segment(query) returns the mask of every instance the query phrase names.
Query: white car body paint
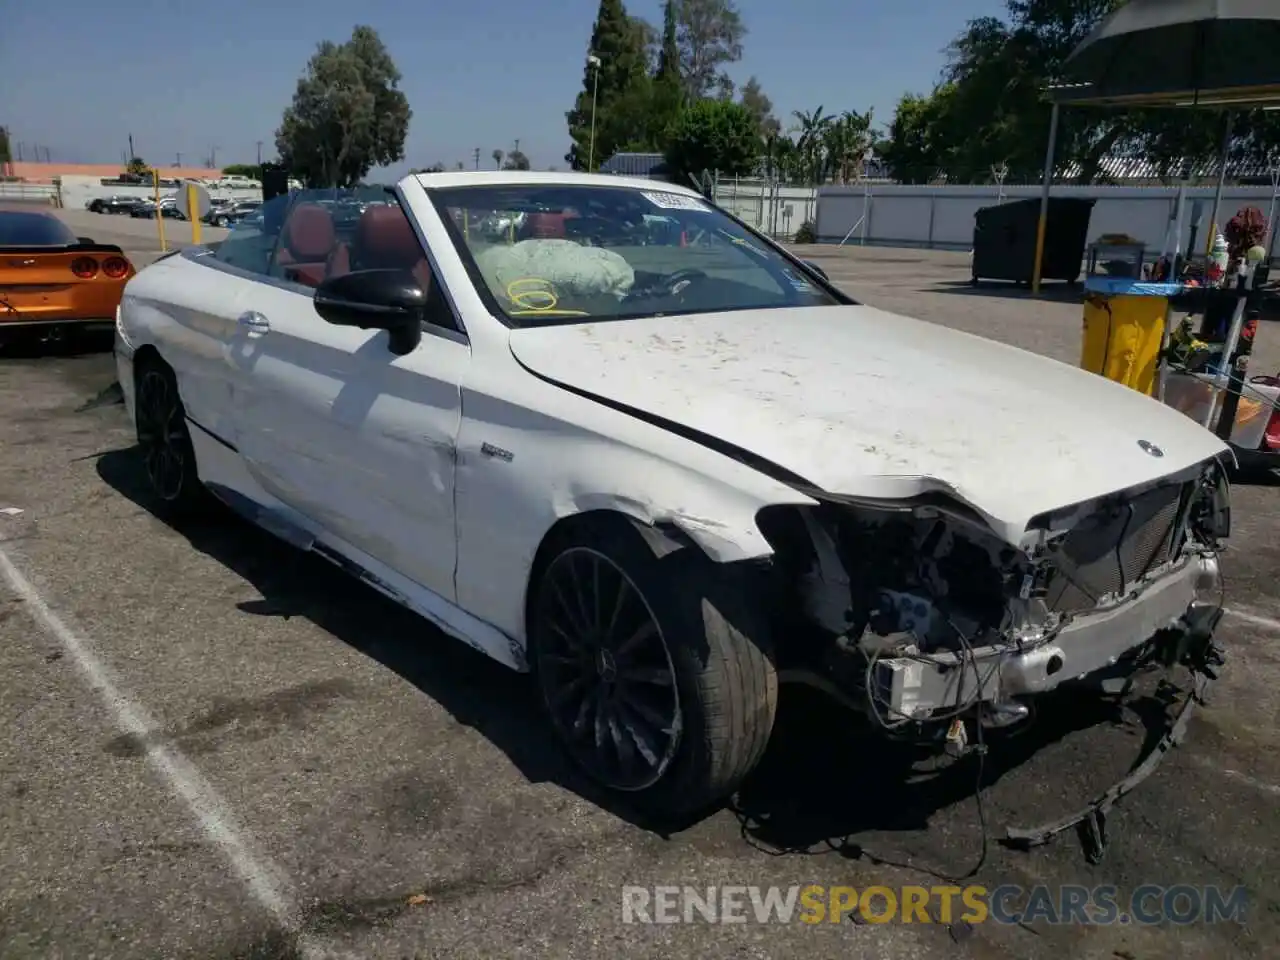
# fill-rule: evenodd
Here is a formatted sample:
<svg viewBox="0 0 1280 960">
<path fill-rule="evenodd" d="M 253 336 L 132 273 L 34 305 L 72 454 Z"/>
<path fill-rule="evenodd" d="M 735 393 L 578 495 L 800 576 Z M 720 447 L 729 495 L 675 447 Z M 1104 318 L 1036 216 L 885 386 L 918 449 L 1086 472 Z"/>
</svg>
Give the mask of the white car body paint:
<svg viewBox="0 0 1280 960">
<path fill-rule="evenodd" d="M 487 310 L 424 188 L 503 183 L 600 184 L 598 176 L 505 172 L 430 174 L 405 178 L 397 187 L 465 336 L 427 334 L 414 352 L 399 358 L 386 349 L 387 335 L 324 324 L 301 289 L 210 266 L 205 257 L 181 254 L 142 270 L 126 288 L 117 335 L 117 361 L 128 410 L 134 412 L 133 352 L 153 348 L 177 371 L 202 480 L 245 497 L 311 536 L 319 553 L 360 567 L 367 582 L 503 664 L 524 670 L 525 598 L 536 550 L 558 519 L 594 510 L 617 511 L 645 524 L 671 524 L 720 562 L 769 555 L 772 549 L 755 524 L 759 509 L 772 504 L 814 504 L 806 493 L 721 451 L 550 382 L 555 381 L 720 438 L 836 493 L 891 499 L 945 489 L 985 514 L 995 531 L 1015 543 L 1030 516 L 1176 472 L 1225 449 L 1215 437 L 1172 410 L 1105 380 L 1019 350 L 863 307 L 760 311 L 510 330 Z M 250 309 L 265 316 L 273 329 L 250 343 L 233 320 Z M 609 176 L 609 185 L 649 190 L 652 182 Z M 1160 445 L 1165 457 L 1154 459 L 1137 447 L 1138 438 Z M 663 191 L 698 199 L 689 189 L 663 185 Z"/>
<path fill-rule="evenodd" d="M 981 512 L 998 532 L 1014 544 L 1034 516 L 1152 481 L 1227 450 L 1218 438 L 1176 410 L 1088 372 L 994 341 L 864 306 L 836 306 L 650 318 L 512 331 L 510 348 L 523 365 L 546 378 L 692 428 L 759 455 L 832 493 L 897 500 L 933 490 L 944 490 Z M 1140 438 L 1158 446 L 1164 455 L 1155 458 L 1138 446 Z"/>
<path fill-rule="evenodd" d="M 443 597 L 453 601 L 456 542 L 454 523 L 454 447 L 462 415 L 459 379 L 471 360 L 469 345 L 436 336 L 427 337 L 419 348 L 399 358 L 387 350 L 388 333 L 335 326 L 319 320 L 308 295 L 285 287 L 258 283 L 250 296 L 252 310 L 271 325 L 268 333 L 256 335 L 237 328 L 226 351 L 232 375 L 232 441 L 259 486 L 329 531 Z"/>
</svg>

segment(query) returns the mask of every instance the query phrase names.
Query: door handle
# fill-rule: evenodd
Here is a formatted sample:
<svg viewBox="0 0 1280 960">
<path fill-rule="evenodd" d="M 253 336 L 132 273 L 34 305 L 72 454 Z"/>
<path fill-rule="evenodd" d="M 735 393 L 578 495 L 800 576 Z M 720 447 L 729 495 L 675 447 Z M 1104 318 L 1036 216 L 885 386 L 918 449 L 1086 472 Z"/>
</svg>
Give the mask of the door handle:
<svg viewBox="0 0 1280 960">
<path fill-rule="evenodd" d="M 238 325 L 246 334 L 250 338 L 257 338 L 271 331 L 270 324 L 266 317 L 255 311 L 249 311 L 240 315 L 238 319 Z"/>
</svg>

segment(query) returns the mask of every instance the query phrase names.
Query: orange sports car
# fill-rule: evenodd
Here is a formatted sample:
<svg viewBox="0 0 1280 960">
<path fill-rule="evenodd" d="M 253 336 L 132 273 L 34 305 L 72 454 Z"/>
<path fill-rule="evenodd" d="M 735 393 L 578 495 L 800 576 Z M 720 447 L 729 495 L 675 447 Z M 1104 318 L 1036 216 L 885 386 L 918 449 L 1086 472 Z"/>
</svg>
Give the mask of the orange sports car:
<svg viewBox="0 0 1280 960">
<path fill-rule="evenodd" d="M 86 329 L 112 328 L 125 284 L 136 272 L 119 246 L 95 243 L 88 238 L 78 237 L 51 211 L 30 207 L 0 206 L 0 344 L 26 333 L 59 338 L 67 328 Z"/>
</svg>

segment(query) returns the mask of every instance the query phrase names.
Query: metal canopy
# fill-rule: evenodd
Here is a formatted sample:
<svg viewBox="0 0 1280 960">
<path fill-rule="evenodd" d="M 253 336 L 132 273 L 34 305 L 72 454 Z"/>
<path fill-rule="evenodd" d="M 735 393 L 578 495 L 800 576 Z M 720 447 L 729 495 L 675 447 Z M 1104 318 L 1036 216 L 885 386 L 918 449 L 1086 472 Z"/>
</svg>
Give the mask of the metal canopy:
<svg viewBox="0 0 1280 960">
<path fill-rule="evenodd" d="M 1280 0 L 1132 0 L 1105 19 L 1073 52 L 1064 66 L 1063 84 L 1053 90 L 1055 102 L 1066 105 L 1163 106 L 1191 106 L 1242 109 L 1273 103 L 1280 107 Z"/>
<path fill-rule="evenodd" d="M 1227 111 L 1211 234 L 1217 223 L 1231 134 L 1231 110 L 1280 109 L 1280 0 L 1131 0 L 1101 22 L 1067 59 L 1062 80 L 1051 88 L 1053 102 L 1032 281 L 1033 294 L 1040 291 L 1044 241 L 1061 106 L 1110 106 L 1119 108 L 1178 107 Z M 1181 189 L 1177 221 L 1181 223 Z"/>
</svg>

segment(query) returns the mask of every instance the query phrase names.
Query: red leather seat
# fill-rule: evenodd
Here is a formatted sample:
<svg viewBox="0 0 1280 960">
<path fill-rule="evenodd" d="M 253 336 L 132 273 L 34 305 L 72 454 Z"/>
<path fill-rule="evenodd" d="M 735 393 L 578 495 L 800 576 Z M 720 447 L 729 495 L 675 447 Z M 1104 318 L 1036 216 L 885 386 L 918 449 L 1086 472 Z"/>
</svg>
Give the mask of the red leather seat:
<svg viewBox="0 0 1280 960">
<path fill-rule="evenodd" d="M 527 216 L 526 229 L 527 238 L 550 239 L 564 239 L 566 235 L 565 221 L 567 217 L 565 213 L 532 213 Z"/>
<path fill-rule="evenodd" d="M 288 279 L 316 287 L 325 276 L 326 266 L 336 246 L 337 238 L 332 215 L 324 206 L 312 203 L 302 203 L 289 213 L 281 235 L 275 261 L 283 267 L 283 274 Z"/>
<path fill-rule="evenodd" d="M 368 269 L 402 269 L 413 273 L 424 291 L 430 291 L 431 270 L 420 243 L 404 211 L 397 205 L 377 204 L 367 208 L 359 220 L 351 244 L 339 245 L 329 263 L 327 276 L 339 276 L 352 271 Z"/>
</svg>

